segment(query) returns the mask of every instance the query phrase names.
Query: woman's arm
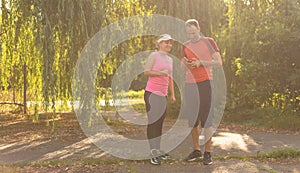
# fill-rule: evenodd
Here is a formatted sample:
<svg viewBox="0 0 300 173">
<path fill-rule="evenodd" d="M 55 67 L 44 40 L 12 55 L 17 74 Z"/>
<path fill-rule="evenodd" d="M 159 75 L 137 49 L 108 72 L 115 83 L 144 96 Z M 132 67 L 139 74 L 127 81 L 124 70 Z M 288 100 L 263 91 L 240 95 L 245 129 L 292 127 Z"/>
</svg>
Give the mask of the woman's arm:
<svg viewBox="0 0 300 173">
<path fill-rule="evenodd" d="M 144 75 L 147 76 L 168 76 L 168 74 L 167 70 L 165 71 L 144 71 Z"/>
<path fill-rule="evenodd" d="M 173 79 L 170 75 L 169 77 L 169 83 L 170 97 L 170 101 L 172 104 L 176 101 L 174 89 L 174 84 Z"/>
</svg>

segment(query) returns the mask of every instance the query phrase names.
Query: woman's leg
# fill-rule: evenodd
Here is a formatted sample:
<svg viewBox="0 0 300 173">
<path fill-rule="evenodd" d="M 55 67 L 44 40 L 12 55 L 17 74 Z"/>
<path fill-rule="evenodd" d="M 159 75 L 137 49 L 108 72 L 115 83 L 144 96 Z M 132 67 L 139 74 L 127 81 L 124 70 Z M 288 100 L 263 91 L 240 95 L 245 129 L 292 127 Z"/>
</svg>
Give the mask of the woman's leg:
<svg viewBox="0 0 300 173">
<path fill-rule="evenodd" d="M 148 118 L 147 133 L 147 137 L 149 141 L 150 149 L 160 149 L 160 144 L 162 132 L 163 123 L 166 115 L 166 98 L 163 96 L 159 96 L 147 91 L 146 90 L 144 97 L 146 105 L 146 109 Z"/>
</svg>

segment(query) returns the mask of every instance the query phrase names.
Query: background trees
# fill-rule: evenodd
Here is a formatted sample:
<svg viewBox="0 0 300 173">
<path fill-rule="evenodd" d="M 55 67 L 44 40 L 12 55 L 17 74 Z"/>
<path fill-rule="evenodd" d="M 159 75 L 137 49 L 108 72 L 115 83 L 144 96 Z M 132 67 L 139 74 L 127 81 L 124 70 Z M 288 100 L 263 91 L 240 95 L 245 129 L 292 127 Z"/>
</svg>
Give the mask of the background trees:
<svg viewBox="0 0 300 173">
<path fill-rule="evenodd" d="M 22 85 L 27 84 L 27 97 L 37 109 L 42 110 L 56 109 L 55 101 L 59 100 L 65 103 L 72 98 L 71 91 L 71 83 L 74 66 L 83 47 L 100 29 L 114 22 L 130 16 L 150 14 L 160 14 L 173 16 L 185 20 L 189 18 L 195 18 L 199 20 L 203 34 L 214 38 L 220 47 L 224 63 L 228 89 L 227 110 L 236 110 L 266 108 L 273 108 L 289 114 L 299 112 L 300 102 L 300 69 L 299 64 L 300 46 L 300 0 L 220 0 L 216 1 L 202 0 L 177 0 L 167 1 L 151 0 L 147 1 L 137 0 L 118 1 L 112 0 L 40 0 L 36 1 L 30 0 L 1 0 L 0 35 L 0 85 L 1 89 L 0 101 L 22 102 L 24 94 Z M 114 71 L 123 60 L 140 51 L 153 49 L 153 37 L 142 37 L 130 39 L 119 45 L 109 54 L 107 58 L 99 68 L 102 72 L 97 79 L 100 87 L 108 87 Z M 136 89 L 143 88 L 145 78 L 138 78 L 131 88 Z M 178 53 L 180 45 L 173 52 Z M 42 108 L 40 102 L 44 104 Z"/>
</svg>

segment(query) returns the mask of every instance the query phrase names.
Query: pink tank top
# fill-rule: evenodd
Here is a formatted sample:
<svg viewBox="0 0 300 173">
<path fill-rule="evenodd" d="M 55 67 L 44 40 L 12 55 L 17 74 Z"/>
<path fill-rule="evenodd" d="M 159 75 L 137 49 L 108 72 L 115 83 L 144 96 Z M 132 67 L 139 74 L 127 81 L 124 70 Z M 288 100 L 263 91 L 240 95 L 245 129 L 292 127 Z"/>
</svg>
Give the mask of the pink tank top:
<svg viewBox="0 0 300 173">
<path fill-rule="evenodd" d="M 154 62 L 151 70 L 154 71 L 159 71 L 168 70 L 168 72 L 169 76 L 149 76 L 146 88 L 144 89 L 147 91 L 163 96 L 167 96 L 168 92 L 169 78 L 172 74 L 172 65 L 173 63 L 172 58 L 167 55 L 166 54 L 166 59 L 163 59 L 158 51 L 157 56 Z"/>
</svg>

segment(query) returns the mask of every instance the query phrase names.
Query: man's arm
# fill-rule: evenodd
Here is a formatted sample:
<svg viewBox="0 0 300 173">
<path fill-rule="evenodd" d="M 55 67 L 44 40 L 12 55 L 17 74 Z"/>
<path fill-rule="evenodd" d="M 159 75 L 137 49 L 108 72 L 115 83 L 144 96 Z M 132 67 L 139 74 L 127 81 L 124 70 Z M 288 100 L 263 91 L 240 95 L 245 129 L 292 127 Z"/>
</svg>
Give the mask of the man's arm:
<svg viewBox="0 0 300 173">
<path fill-rule="evenodd" d="M 199 60 L 195 58 L 193 58 L 193 59 L 195 63 L 195 67 L 200 67 L 201 65 L 204 66 L 218 67 L 222 66 L 222 61 L 221 56 L 219 52 L 216 52 L 212 54 L 212 61 L 209 61 Z"/>
</svg>

